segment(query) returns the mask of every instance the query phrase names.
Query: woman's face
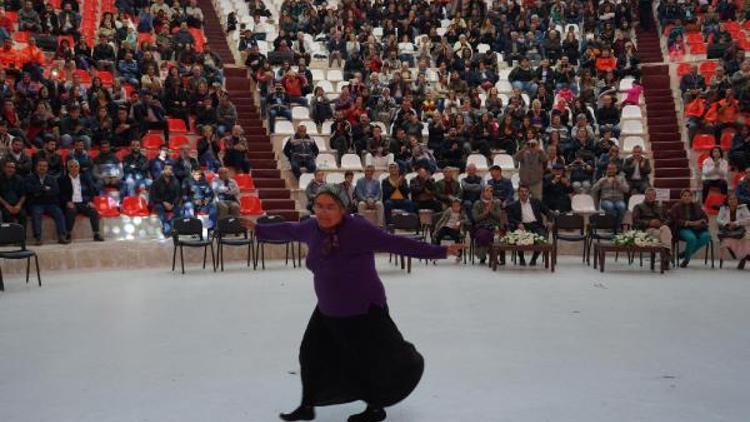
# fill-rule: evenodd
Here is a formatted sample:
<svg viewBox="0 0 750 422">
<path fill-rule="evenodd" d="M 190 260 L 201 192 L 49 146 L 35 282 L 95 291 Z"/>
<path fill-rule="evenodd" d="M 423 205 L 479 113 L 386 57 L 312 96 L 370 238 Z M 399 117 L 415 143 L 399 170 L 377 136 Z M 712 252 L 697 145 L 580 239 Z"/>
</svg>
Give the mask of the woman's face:
<svg viewBox="0 0 750 422">
<path fill-rule="evenodd" d="M 717 148 L 714 148 L 711 154 L 714 159 L 717 160 L 721 158 L 721 150 Z"/>
<path fill-rule="evenodd" d="M 690 191 L 686 191 L 681 194 L 681 202 L 685 204 L 688 204 L 692 202 L 692 194 Z"/>
<path fill-rule="evenodd" d="M 338 201 L 334 199 L 328 194 L 318 195 L 314 203 L 315 214 L 320 228 L 325 230 L 334 228 L 341 223 L 345 215 L 345 211 Z"/>
<path fill-rule="evenodd" d="M 737 198 L 736 195 L 732 194 L 730 195 L 729 195 L 727 199 L 727 203 L 731 208 L 735 208 L 737 207 L 739 203 Z"/>
</svg>

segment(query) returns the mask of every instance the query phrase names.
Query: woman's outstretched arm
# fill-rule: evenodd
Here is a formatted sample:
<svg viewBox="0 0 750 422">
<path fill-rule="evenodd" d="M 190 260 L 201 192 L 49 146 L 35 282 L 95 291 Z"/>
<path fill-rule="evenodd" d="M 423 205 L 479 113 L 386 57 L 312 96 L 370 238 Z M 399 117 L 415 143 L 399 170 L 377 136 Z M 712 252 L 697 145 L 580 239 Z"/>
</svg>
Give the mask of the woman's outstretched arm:
<svg viewBox="0 0 750 422">
<path fill-rule="evenodd" d="M 418 240 L 411 239 L 407 237 L 391 234 L 377 227 L 367 223 L 366 235 L 362 237 L 368 240 L 374 251 L 379 252 L 385 252 L 422 259 L 445 259 L 449 255 L 456 255 L 462 247 L 458 245 L 442 246 L 434 245 Z"/>
</svg>

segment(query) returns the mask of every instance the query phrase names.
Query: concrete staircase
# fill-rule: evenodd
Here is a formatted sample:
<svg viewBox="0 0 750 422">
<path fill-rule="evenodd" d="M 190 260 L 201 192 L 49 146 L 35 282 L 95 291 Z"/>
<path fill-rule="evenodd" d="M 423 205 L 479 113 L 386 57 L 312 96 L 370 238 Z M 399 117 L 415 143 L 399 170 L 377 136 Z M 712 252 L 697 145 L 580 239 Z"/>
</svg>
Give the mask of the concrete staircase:
<svg viewBox="0 0 750 422">
<path fill-rule="evenodd" d="M 197 0 L 204 14 L 204 31 L 209 45 L 221 57 L 224 62 L 225 87 L 229 93 L 237 109 L 238 115 L 238 123 L 244 128 L 247 139 L 253 179 L 264 210 L 269 214 L 280 215 L 289 220 L 298 220 L 299 214 L 295 209 L 295 201 L 291 198 L 291 193 L 281 175 L 271 141 L 264 126 L 258 109 L 255 104 L 252 82 L 245 67 L 236 66 L 225 34 L 218 17 L 210 0 Z"/>
<path fill-rule="evenodd" d="M 654 165 L 654 187 L 662 189 L 669 189 L 671 200 L 679 199 L 679 192 L 683 189 L 691 187 L 691 172 L 687 153 L 681 136 L 682 132 L 670 83 L 669 65 L 664 63 L 658 31 L 652 30 L 646 31 L 637 30 L 637 42 L 643 63 L 642 70 L 642 79 L 646 108 L 646 116 L 650 143 Z"/>
</svg>

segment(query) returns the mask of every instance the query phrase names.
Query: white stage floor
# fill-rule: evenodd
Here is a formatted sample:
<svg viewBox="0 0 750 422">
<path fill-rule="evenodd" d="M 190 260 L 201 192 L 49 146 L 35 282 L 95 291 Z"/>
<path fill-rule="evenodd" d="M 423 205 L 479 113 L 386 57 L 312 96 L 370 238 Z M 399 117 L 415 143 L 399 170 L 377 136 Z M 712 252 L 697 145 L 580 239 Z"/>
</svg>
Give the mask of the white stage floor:
<svg viewBox="0 0 750 422">
<path fill-rule="evenodd" d="M 425 355 L 426 371 L 421 384 L 410 398 L 388 410 L 389 421 L 416 422 L 574 422 L 673 422 L 748 421 L 748 381 L 750 377 L 750 277 L 733 269 L 711 271 L 698 266 L 662 276 L 611 262 L 604 276 L 570 258 L 563 258 L 557 274 L 535 269 L 493 273 L 484 267 L 441 263 L 435 268 L 416 263 L 411 276 L 380 261 L 393 317 L 403 333 Z M 275 261 L 264 271 L 251 272 L 237 264 L 221 275 L 191 267 L 185 276 L 162 269 L 93 273 L 47 273 L 41 290 L 14 277 L 6 280 L 6 292 L 0 295 L 0 422 L 136 422 L 275 421 L 277 413 L 296 407 L 300 396 L 297 356 L 298 344 L 314 304 L 311 276 L 305 271 L 287 269 Z M 319 409 L 317 421 L 342 421 L 362 408 L 361 403 Z"/>
</svg>

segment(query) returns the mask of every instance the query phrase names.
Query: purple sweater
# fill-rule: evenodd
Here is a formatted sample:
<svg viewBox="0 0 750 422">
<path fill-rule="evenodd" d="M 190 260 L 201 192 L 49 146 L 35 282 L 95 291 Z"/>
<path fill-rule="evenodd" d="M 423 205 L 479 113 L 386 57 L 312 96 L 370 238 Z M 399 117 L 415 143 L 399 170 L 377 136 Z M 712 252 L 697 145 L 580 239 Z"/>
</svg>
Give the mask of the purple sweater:
<svg viewBox="0 0 750 422">
<path fill-rule="evenodd" d="M 328 255 L 323 255 L 323 245 L 329 235 L 320 229 L 315 219 L 310 219 L 300 223 L 285 223 L 256 226 L 255 233 L 259 240 L 296 241 L 304 242 L 308 247 L 306 266 L 314 273 L 314 284 L 320 311 L 327 316 L 342 317 L 366 314 L 372 304 L 384 306 L 386 302 L 385 289 L 375 269 L 374 252 L 386 252 L 418 258 L 433 259 L 441 259 L 446 258 L 447 251 L 446 247 L 432 245 L 388 233 L 373 225 L 363 218 L 355 216 L 346 216 L 343 223 L 337 230 L 338 246 Z"/>
</svg>

